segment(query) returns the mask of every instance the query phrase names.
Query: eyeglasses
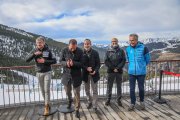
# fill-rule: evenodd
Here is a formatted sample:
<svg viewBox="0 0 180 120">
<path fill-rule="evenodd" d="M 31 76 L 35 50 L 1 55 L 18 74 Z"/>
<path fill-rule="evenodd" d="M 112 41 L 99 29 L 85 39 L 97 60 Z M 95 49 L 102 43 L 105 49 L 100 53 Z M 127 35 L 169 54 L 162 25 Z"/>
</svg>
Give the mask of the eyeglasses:
<svg viewBox="0 0 180 120">
<path fill-rule="evenodd" d="M 135 40 L 129 40 L 129 42 L 133 42 L 137 40 Z"/>
</svg>

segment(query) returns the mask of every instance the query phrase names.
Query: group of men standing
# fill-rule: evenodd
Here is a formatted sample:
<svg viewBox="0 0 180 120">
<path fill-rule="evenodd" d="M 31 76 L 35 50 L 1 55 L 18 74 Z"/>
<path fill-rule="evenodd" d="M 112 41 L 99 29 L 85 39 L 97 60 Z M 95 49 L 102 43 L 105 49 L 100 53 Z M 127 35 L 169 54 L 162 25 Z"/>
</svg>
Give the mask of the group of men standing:
<svg viewBox="0 0 180 120">
<path fill-rule="evenodd" d="M 88 102 L 88 106 L 89 110 L 93 105 L 93 107 L 96 112 L 97 108 L 97 101 L 98 95 L 97 82 L 100 78 L 99 73 L 100 64 L 100 60 L 99 55 L 97 51 L 91 48 L 91 40 L 87 39 L 84 40 L 84 48 L 82 51 L 81 49 L 77 47 L 77 42 L 75 39 L 71 39 L 69 42 L 69 43 L 68 47 L 64 48 L 61 53 L 60 60 L 61 65 L 62 63 L 63 69 L 62 82 L 64 86 L 66 93 L 68 97 L 68 108 L 70 108 L 72 103 L 72 96 L 71 91 L 73 87 L 74 94 L 75 112 L 76 117 L 80 117 L 79 111 L 80 105 L 80 88 L 82 81 L 84 81 L 85 87 L 85 91 L 87 96 Z M 90 91 L 90 85 L 91 87 L 93 92 L 93 96 L 91 96 Z"/>
<path fill-rule="evenodd" d="M 80 93 L 82 81 L 84 82 L 85 90 L 88 102 L 87 109 L 93 108 L 96 113 L 97 109 L 98 89 L 98 81 L 100 78 L 99 70 L 100 68 L 100 60 L 98 52 L 92 48 L 92 44 L 90 39 L 85 39 L 83 49 L 77 48 L 77 42 L 75 39 L 71 39 L 68 46 L 61 51 L 60 63 L 63 67 L 62 83 L 66 92 L 68 98 L 68 102 L 67 109 L 71 108 L 72 102 L 74 101 L 75 107 L 75 115 L 78 119 L 80 116 L 79 110 L 80 106 Z M 108 75 L 107 80 L 107 100 L 105 103 L 105 105 L 109 106 L 112 94 L 112 88 L 115 79 L 117 86 L 117 104 L 122 107 L 121 99 L 122 95 L 121 86 L 122 80 L 123 68 L 127 60 L 129 62 L 129 66 L 128 70 L 130 85 L 130 91 L 131 103 L 128 110 L 133 110 L 135 105 L 136 100 L 135 93 L 135 87 L 136 79 L 138 82 L 140 100 L 140 104 L 143 110 L 145 108 L 144 101 L 144 84 L 146 72 L 146 65 L 150 62 L 150 57 L 148 49 L 143 44 L 138 41 L 138 34 L 130 34 L 129 39 L 130 45 L 126 49 L 126 55 L 123 49 L 119 46 L 117 38 L 112 38 L 110 47 L 107 51 L 105 57 L 105 64 L 107 67 L 107 71 Z M 37 68 L 37 76 L 39 80 L 41 89 L 45 102 L 44 115 L 48 115 L 50 108 L 50 94 L 49 90 L 51 78 L 51 64 L 55 64 L 56 60 L 53 56 L 47 45 L 45 44 L 45 40 L 42 36 L 36 39 L 36 48 L 30 55 L 27 60 L 27 62 L 32 61 L 30 60 L 35 59 Z M 74 100 L 72 98 L 72 94 L 71 92 L 73 88 L 74 94 Z M 91 87 L 93 95 L 91 95 L 90 89 Z"/>
</svg>

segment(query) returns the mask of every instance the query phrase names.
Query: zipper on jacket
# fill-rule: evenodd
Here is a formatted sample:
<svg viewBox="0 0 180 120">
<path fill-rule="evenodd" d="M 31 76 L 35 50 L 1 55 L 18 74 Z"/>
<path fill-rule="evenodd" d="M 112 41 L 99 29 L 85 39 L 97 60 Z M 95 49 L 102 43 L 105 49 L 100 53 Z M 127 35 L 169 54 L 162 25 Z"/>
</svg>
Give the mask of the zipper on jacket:
<svg viewBox="0 0 180 120">
<path fill-rule="evenodd" d="M 136 74 L 136 63 L 135 59 L 136 55 L 136 48 L 134 48 L 134 56 L 135 68 L 135 76 Z"/>
</svg>

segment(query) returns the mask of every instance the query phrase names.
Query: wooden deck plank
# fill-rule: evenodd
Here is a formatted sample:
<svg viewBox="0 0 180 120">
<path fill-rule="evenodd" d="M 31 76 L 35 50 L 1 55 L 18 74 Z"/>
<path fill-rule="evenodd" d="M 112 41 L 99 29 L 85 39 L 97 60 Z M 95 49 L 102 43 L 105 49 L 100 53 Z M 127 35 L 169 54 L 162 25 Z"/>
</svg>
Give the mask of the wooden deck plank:
<svg viewBox="0 0 180 120">
<path fill-rule="evenodd" d="M 170 108 L 171 107 L 173 110 L 174 111 L 179 114 L 180 114 L 180 107 L 179 100 L 180 102 L 180 97 L 177 96 L 167 95 L 163 97 L 166 99 L 168 100 L 166 101 L 170 100 L 170 102 L 168 102 Z"/>
<path fill-rule="evenodd" d="M 53 115 L 53 120 L 59 120 L 60 116 L 59 115 L 59 111 L 58 111 L 54 114 Z"/>
<path fill-rule="evenodd" d="M 46 117 L 44 116 L 40 116 L 39 115 L 38 120 L 46 120 Z"/>
<path fill-rule="evenodd" d="M 91 115 L 94 120 L 101 120 L 101 116 L 100 118 L 99 115 L 96 113 L 95 112 L 93 109 L 89 109 L 89 111 Z"/>
<path fill-rule="evenodd" d="M 38 106 L 37 104 L 34 108 L 34 109 L 31 120 L 38 120 L 38 119 L 43 117 L 44 116 L 40 116 L 39 117 L 38 112 L 40 108 L 39 104 Z"/>
<path fill-rule="evenodd" d="M 144 114 L 146 117 L 143 119 L 147 119 L 147 117 L 153 120 L 156 119 L 158 118 L 152 114 L 148 111 L 146 110 L 148 109 L 142 110 L 141 110 L 138 108 L 139 109 L 135 108 L 135 112 L 139 114 Z M 139 106 L 139 103 L 137 101 L 136 106 Z M 130 100 L 127 101 L 130 102 Z"/>
<path fill-rule="evenodd" d="M 106 106 L 105 106 L 99 101 L 98 100 L 98 105 L 102 111 L 103 113 L 107 118 L 107 119 L 111 120 L 115 120 L 115 117 L 114 119 L 112 115 L 111 117 L 111 115 L 107 109 Z"/>
<path fill-rule="evenodd" d="M 131 114 L 132 113 L 128 111 L 128 108 L 126 104 L 125 105 L 122 99 L 122 101 L 123 107 L 121 107 L 116 104 L 114 104 L 115 106 L 119 108 L 124 115 L 129 119 L 131 120 L 134 119 Z"/>
<path fill-rule="evenodd" d="M 146 113 L 148 112 L 144 110 L 140 110 L 136 108 L 138 104 L 136 103 L 135 109 L 133 111 L 143 119 L 146 119 L 144 120 L 149 119 L 158 119 L 156 118 L 152 115 L 148 113 Z M 127 104 L 127 106 L 130 102 L 130 100 L 126 100 L 128 99 L 124 100 L 125 104 Z"/>
<path fill-rule="evenodd" d="M 45 116 L 46 120 L 53 120 L 53 115 L 50 115 L 46 117 Z"/>
<path fill-rule="evenodd" d="M 72 119 L 72 120 L 76 120 L 78 118 L 76 118 L 74 113 L 71 113 L 69 114 Z M 84 115 L 81 116 L 82 112 L 80 115 L 80 118 L 81 120 Z M 79 111 L 80 111 L 80 110 L 79 109 Z"/>
<path fill-rule="evenodd" d="M 127 112 L 131 114 L 130 115 L 131 119 L 145 119 L 147 116 L 143 114 L 141 114 L 143 113 L 136 110 L 136 109 L 132 111 L 128 111 L 129 103 L 130 102 L 126 101 L 126 99 L 123 99 L 122 102 L 124 103 L 124 107 Z"/>
<path fill-rule="evenodd" d="M 140 115 L 142 113 L 146 116 L 151 119 L 157 119 L 156 116 L 155 116 L 148 111 L 146 110 L 148 109 L 142 110 L 141 110 L 138 108 L 139 109 L 135 108 L 135 112 L 139 113 Z M 140 106 L 138 101 L 137 103 L 136 101 L 136 107 Z M 130 100 L 128 99 L 129 100 L 125 100 L 130 103 Z M 146 120 L 146 117 L 145 118 Z"/>
<path fill-rule="evenodd" d="M 51 116 L 53 116 L 52 120 L 59 120 L 60 115 L 59 117 L 59 111 L 57 110 L 57 112 L 56 113 Z M 59 108 L 59 104 L 55 105 L 52 106 L 58 107 L 57 108 L 57 109 Z"/>
<path fill-rule="evenodd" d="M 108 106 L 107 108 L 110 114 L 115 118 L 119 118 L 119 120 L 122 120 L 120 116 L 118 116 L 118 114 L 110 107 L 112 106 Z M 102 101 L 101 101 L 104 105 L 106 103 Z"/>
<path fill-rule="evenodd" d="M 146 108 L 148 111 L 149 112 L 152 114 L 160 120 L 164 120 L 166 118 L 164 118 L 159 114 L 158 113 L 159 111 L 158 110 L 153 108 L 153 107 L 150 106 L 152 105 L 145 100 Z"/>
<path fill-rule="evenodd" d="M 123 98 L 122 101 L 123 107 L 119 106 L 118 105 L 115 101 L 116 100 L 111 100 L 111 104 L 108 106 L 104 106 L 105 100 L 101 98 L 98 102 L 98 110 L 96 113 L 91 109 L 87 109 L 87 102 L 85 101 L 81 101 L 80 118 L 80 120 L 122 120 L 147 120 L 151 119 L 168 120 L 180 120 L 180 110 L 178 110 L 177 106 L 180 105 L 180 95 L 165 95 L 164 98 L 168 100 L 168 104 L 159 104 L 155 102 L 151 99 L 147 97 L 145 101 L 146 106 L 145 110 L 136 109 L 133 111 L 128 111 L 129 102 L 129 98 Z M 62 114 L 64 113 L 57 112 L 53 115 L 46 117 L 42 117 L 38 115 L 38 110 L 39 112 L 40 105 L 33 105 L 35 106 L 30 106 L 18 107 L 1 109 L 0 112 L 0 120 L 17 120 L 15 119 L 24 120 L 79 120 L 75 117 L 74 113 L 66 114 Z M 58 106 L 57 104 L 53 106 Z M 139 104 L 139 102 L 136 103 Z"/>
<path fill-rule="evenodd" d="M 26 117 L 30 109 L 30 107 L 25 107 L 20 117 L 19 116 L 19 120 L 25 120 Z"/>
<path fill-rule="evenodd" d="M 67 120 L 67 114 L 64 114 L 64 120 Z"/>
<path fill-rule="evenodd" d="M 125 109 L 123 107 L 119 106 L 114 103 L 111 103 L 110 105 L 112 108 L 120 117 L 121 118 L 124 120 L 129 120 L 129 119 L 124 113 Z M 122 102 L 122 104 L 123 104 L 123 103 Z"/>
<path fill-rule="evenodd" d="M 61 120 L 65 120 L 65 118 L 64 113 L 60 113 L 59 111 L 60 119 Z"/>
<path fill-rule="evenodd" d="M 83 102 L 85 105 L 85 109 L 86 109 L 88 110 L 91 115 L 91 117 L 95 120 L 101 120 L 100 116 L 96 113 L 95 112 L 94 110 L 93 112 L 93 108 L 89 109 L 87 109 L 87 108 L 87 104 L 84 102 Z M 99 110 L 99 109 L 98 108 L 98 110 Z"/>
<path fill-rule="evenodd" d="M 7 112 L 4 112 L 0 118 L 0 119 L 4 120 L 3 119 L 11 120 L 11 119 L 14 115 L 15 114 L 17 109 L 16 108 L 12 108 L 12 109 L 9 108 L 5 111 Z M 9 113 L 8 114 L 8 112 L 9 112 Z"/>
<path fill-rule="evenodd" d="M 166 115 L 160 111 L 159 110 L 159 109 L 153 107 L 152 104 L 148 105 L 147 107 L 152 110 L 164 119 L 167 120 Z M 148 103 L 147 102 L 147 104 L 148 104 Z M 160 119 L 161 119 L 161 118 L 160 117 Z"/>
<path fill-rule="evenodd" d="M 104 113 L 109 120 L 111 120 L 115 119 L 116 120 L 117 119 L 114 115 L 113 117 L 114 113 L 113 112 L 113 116 L 110 111 L 111 111 L 110 106 L 106 106 L 105 103 L 106 102 L 100 101 L 99 100 L 99 104 Z M 117 114 L 118 119 L 121 119 L 118 115 Z"/>
<path fill-rule="evenodd" d="M 85 104 L 84 102 L 81 102 L 81 105 L 84 112 L 85 117 L 86 115 L 87 120 L 93 120 L 93 119 Z"/>
<path fill-rule="evenodd" d="M 1 116 L 4 112 L 5 111 L 2 107 L 2 109 L 0 109 L 0 118 Z"/>
<path fill-rule="evenodd" d="M 101 109 L 98 105 L 98 109 L 97 113 L 102 120 L 108 120 L 108 119 L 104 113 L 103 114 L 102 107 Z"/>
<path fill-rule="evenodd" d="M 6 117 L 9 113 L 7 112 L 10 112 L 10 109 L 4 109 L 0 117 L 0 120 L 4 118 L 5 115 Z M 12 109 L 13 109 L 13 108 L 12 107 Z"/>
<path fill-rule="evenodd" d="M 175 108 L 179 108 L 180 106 L 177 101 L 177 105 L 176 102 L 173 101 L 173 103 L 176 103 L 172 106 L 171 106 L 171 100 L 175 100 L 180 101 L 180 98 L 179 98 L 175 96 L 176 97 L 172 96 L 169 96 L 168 98 L 170 101 L 170 102 L 167 102 L 167 104 L 163 104 L 161 105 L 165 108 L 163 109 L 167 111 L 171 114 L 172 114 L 172 118 L 179 120 L 180 118 L 180 112 L 177 111 L 179 110 Z"/>
<path fill-rule="evenodd" d="M 150 109 L 149 106 L 146 106 L 146 110 L 149 112 L 159 120 L 164 120 L 164 118 L 157 114 L 156 111 Z"/>
<path fill-rule="evenodd" d="M 148 98 L 147 99 L 148 101 L 152 103 L 152 107 L 158 110 L 161 115 L 168 120 L 172 120 L 174 118 L 171 118 L 168 114 L 167 116 L 168 112 L 164 110 L 160 107 L 163 107 L 159 105 L 159 104 Z"/>
<path fill-rule="evenodd" d="M 85 115 L 84 111 L 82 107 L 82 104 L 79 110 L 80 112 L 80 119 L 83 120 L 87 120 L 86 116 Z M 74 115 L 73 114 L 73 116 L 74 116 Z"/>
<path fill-rule="evenodd" d="M 173 116 L 170 117 L 174 117 L 172 118 L 176 119 L 180 120 L 180 115 L 178 114 L 170 108 L 167 108 L 167 105 L 161 105 L 163 106 L 168 109 L 166 110 L 170 112 L 169 113 Z"/>
<path fill-rule="evenodd" d="M 25 119 L 26 120 L 31 120 L 32 118 L 32 114 L 33 116 L 35 106 L 30 106 L 30 110 L 29 110 Z"/>
<path fill-rule="evenodd" d="M 24 109 L 24 107 L 20 107 L 16 110 L 16 114 L 14 114 L 14 117 L 13 115 L 12 120 L 16 120 L 19 119 L 19 118 L 21 114 Z"/>
<path fill-rule="evenodd" d="M 179 113 L 176 112 L 173 107 L 170 106 L 166 104 L 160 104 L 156 103 L 157 105 L 159 107 L 167 112 L 168 112 L 168 116 L 172 117 L 174 119 L 180 119 L 180 117 Z M 154 101 L 151 102 L 155 103 Z"/>
<path fill-rule="evenodd" d="M 73 115 L 72 114 L 74 113 L 67 113 L 66 116 L 66 120 L 73 120 Z"/>
</svg>

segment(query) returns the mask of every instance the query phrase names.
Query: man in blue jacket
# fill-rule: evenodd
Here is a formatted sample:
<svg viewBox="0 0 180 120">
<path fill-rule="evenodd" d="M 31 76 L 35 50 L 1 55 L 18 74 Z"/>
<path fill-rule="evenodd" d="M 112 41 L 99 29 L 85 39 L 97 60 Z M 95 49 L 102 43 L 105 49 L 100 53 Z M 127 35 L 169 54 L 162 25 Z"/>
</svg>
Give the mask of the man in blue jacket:
<svg viewBox="0 0 180 120">
<path fill-rule="evenodd" d="M 130 46 L 127 47 L 126 50 L 127 59 L 129 63 L 128 68 L 129 79 L 130 87 L 130 92 L 131 104 L 128 109 L 129 111 L 134 109 L 136 101 L 135 91 L 136 81 L 137 79 L 139 91 L 140 103 L 141 109 L 145 109 L 144 98 L 144 85 L 146 73 L 146 67 L 147 65 L 150 61 L 150 56 L 148 48 L 144 46 L 144 44 L 138 41 L 138 35 L 136 34 L 130 34 L 129 37 Z"/>
</svg>

